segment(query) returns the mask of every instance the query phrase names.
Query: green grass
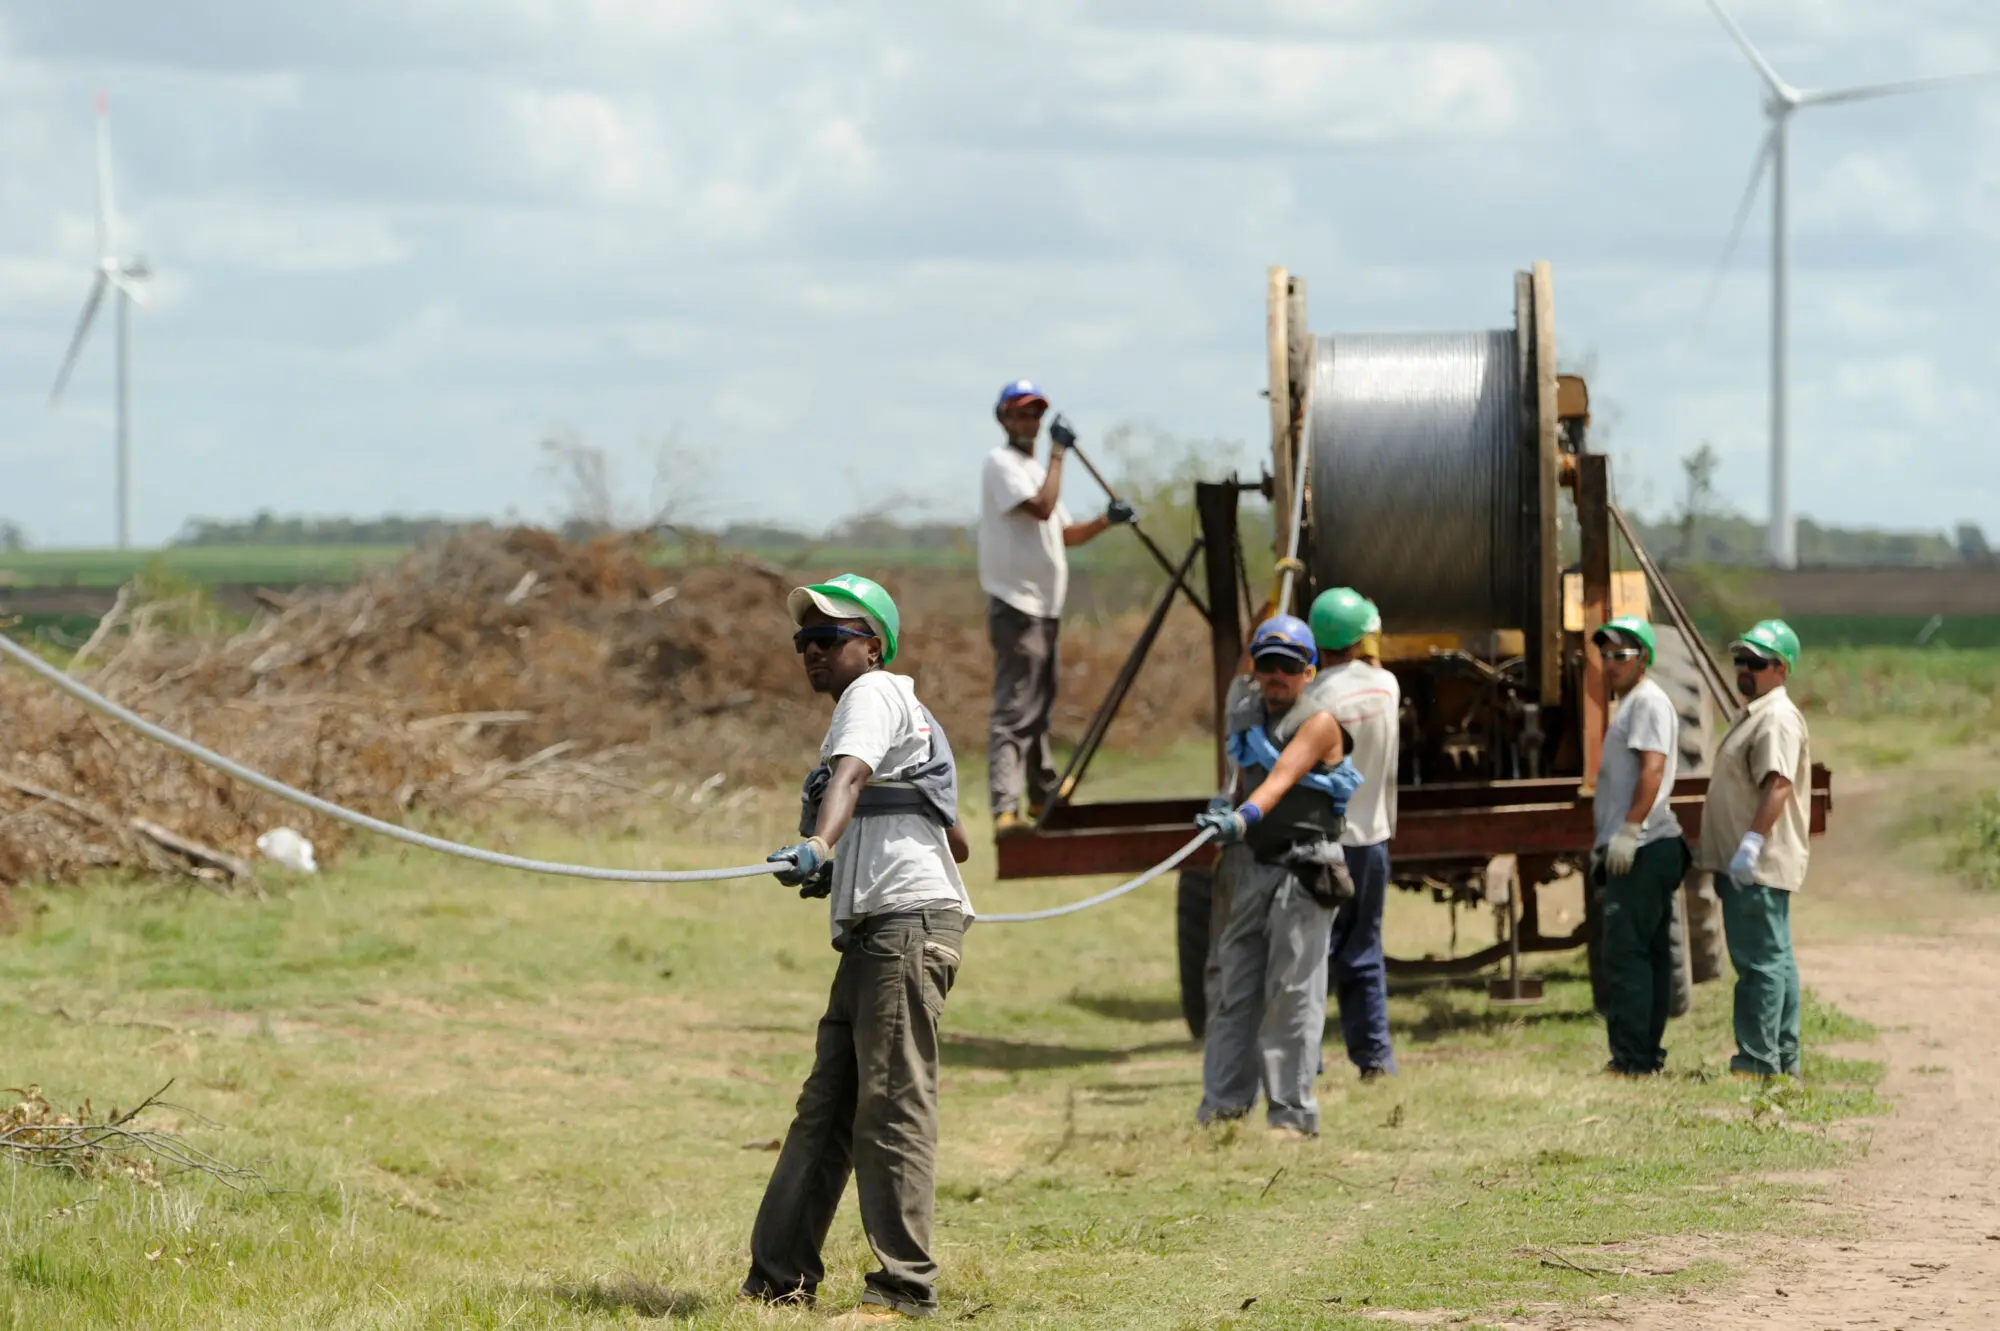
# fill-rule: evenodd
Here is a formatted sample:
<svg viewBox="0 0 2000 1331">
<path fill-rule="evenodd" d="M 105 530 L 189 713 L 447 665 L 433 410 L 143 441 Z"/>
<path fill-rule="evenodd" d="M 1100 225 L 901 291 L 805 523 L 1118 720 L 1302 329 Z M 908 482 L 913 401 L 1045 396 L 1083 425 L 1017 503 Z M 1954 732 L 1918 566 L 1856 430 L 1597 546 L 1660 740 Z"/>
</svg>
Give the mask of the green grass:
<svg viewBox="0 0 2000 1331">
<path fill-rule="evenodd" d="M 1986 615 L 1947 618 L 1933 629 L 1929 614 L 1890 616 L 1799 616 L 1787 620 L 1812 649 L 1843 647 L 1914 647 L 1922 637 L 1926 649 L 1991 650 L 2000 647 L 2000 616 Z"/>
<path fill-rule="evenodd" d="M 582 1326 L 669 1312 L 703 1326 L 767 1324 L 733 1303 L 746 1233 L 800 1080 L 832 965 L 822 909 L 768 883 L 635 889 L 521 879 L 450 862 L 379 853 L 256 901 L 124 885 L 16 894 L 17 932 L 0 938 L 0 1084 L 41 1083 L 57 1101 L 130 1102 L 172 1077 L 176 1117 L 200 1144 L 262 1171 L 271 1188 L 238 1195 L 203 1179 L 175 1179 L 160 1193 L 0 1165 L 0 1323 L 25 1327 Z M 1807 1086 L 1765 1096 L 1719 1075 L 1728 1052 L 1726 987 L 1711 984 L 1669 1036 L 1677 1076 L 1638 1084 L 1599 1077 L 1604 1041 L 1573 960 L 1551 968 L 1547 1003 L 1499 1012 L 1466 988 L 1422 987 L 1391 999 L 1403 1074 L 1363 1089 L 1330 1043 L 1319 1142 L 1275 1144 L 1253 1125 L 1195 1128 L 1200 1062 L 1176 1015 L 1169 891 L 1162 886 L 1072 922 L 975 929 L 948 1013 L 938 1236 L 945 1315 L 990 1325 L 1364 1327 L 1373 1309 L 1451 1309 L 1472 1316 L 1525 1304 L 1581 1305 L 1606 1291 L 1671 1293 L 1727 1280 L 1725 1234 L 1819 1226 L 1794 1175 L 1835 1164 L 1847 1149 L 1825 1124 L 1874 1110 L 1875 1064 L 1830 1060 L 1820 1042 L 1868 1035 L 1818 1003 L 1808 1008 Z M 583 840 L 521 835 L 520 849 L 626 863 L 741 860 L 748 845 L 666 845 L 630 835 Z M 994 884 L 984 849 L 975 859 L 975 894 L 991 908 L 1033 907 L 1083 895 L 1089 883 Z M 869 1259 L 850 1208 L 830 1243 L 830 1304 L 854 1301 Z"/>
<path fill-rule="evenodd" d="M 200 583 L 257 583 L 342 582 L 352 580 L 362 568 L 394 560 L 407 552 L 404 547 L 350 546 L 286 547 L 223 546 L 195 546 L 145 550 L 48 550 L 0 554 L 0 578 L 21 586 L 115 587 L 155 567 Z"/>
<path fill-rule="evenodd" d="M 1918 722 L 1944 723 L 1964 729 L 1990 733 L 1996 720 L 1996 700 L 2000 700 L 2000 650 L 1919 649 L 1882 647 L 1835 648 L 1819 652 L 1809 645 L 1790 690 L 1808 712 L 1837 717 L 1848 722 L 1883 723 L 1882 743 L 1894 745 L 1908 736 L 1895 728 Z"/>
</svg>

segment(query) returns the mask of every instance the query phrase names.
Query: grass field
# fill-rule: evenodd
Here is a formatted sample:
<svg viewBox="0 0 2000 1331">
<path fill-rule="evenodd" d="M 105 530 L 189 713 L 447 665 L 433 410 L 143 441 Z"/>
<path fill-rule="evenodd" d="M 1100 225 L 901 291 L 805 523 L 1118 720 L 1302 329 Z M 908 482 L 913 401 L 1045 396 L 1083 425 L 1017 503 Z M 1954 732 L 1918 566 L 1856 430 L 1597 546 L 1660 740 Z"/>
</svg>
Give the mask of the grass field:
<svg viewBox="0 0 2000 1331">
<path fill-rule="evenodd" d="M 393 546 L 314 546 L 302 547 L 188 546 L 149 550 L 59 550 L 0 553 L 0 580 L 19 586 L 115 587 L 145 572 L 157 570 L 201 583 L 255 583 L 350 582 L 361 569 L 399 558 L 407 549 Z"/>
<path fill-rule="evenodd" d="M 635 889 L 553 883 L 384 852 L 254 900 L 127 886 L 17 894 L 18 928 L 0 943 L 0 1082 L 42 1084 L 55 1099 L 131 1103 L 172 1077 L 167 1116 L 220 1156 L 259 1168 L 268 1186 L 237 1194 L 204 1179 L 172 1179 L 160 1192 L 0 1165 L 0 1323 L 20 1327 L 513 1327 L 601 1325 L 665 1314 L 699 1326 L 812 1325 L 810 1314 L 759 1314 L 734 1302 L 749 1223 L 797 1090 L 832 964 L 822 908 L 770 883 Z M 1831 1056 L 1868 1032 L 1816 1003 L 1809 1011 L 1807 1085 L 1764 1096 L 1720 1075 L 1728 1049 L 1726 988 L 1702 986 L 1695 1013 L 1670 1033 L 1675 1075 L 1643 1084 L 1601 1077 L 1602 1033 L 1572 959 L 1552 964 L 1549 1001 L 1528 1011 L 1491 1010 L 1479 992 L 1437 986 L 1397 993 L 1391 1007 L 1403 1073 L 1362 1088 L 1329 1043 L 1322 1139 L 1307 1145 L 1273 1142 L 1254 1124 L 1196 1129 L 1199 1064 L 1174 1002 L 1170 890 L 1165 884 L 1073 921 L 976 928 L 949 1008 L 938 1230 L 945 1319 L 997 1326 L 1364 1327 L 1382 1310 L 1443 1308 L 1467 1318 L 1727 1281 L 1715 1236 L 1826 1225 L 1803 1176 L 1851 1150 L 1843 1120 L 1875 1112 L 1876 1064 Z M 524 831 L 519 848 L 608 862 L 737 862 L 764 849 L 762 837 L 698 846 L 634 826 L 592 841 Z M 972 889 L 987 908 L 1048 904 L 1086 894 L 1090 883 L 996 884 L 979 834 Z M 869 1259 L 850 1206 L 834 1229 L 828 1304 L 852 1304 Z M 1390 929 L 1404 938 L 1441 928 L 1441 909 L 1399 895 Z"/>
</svg>

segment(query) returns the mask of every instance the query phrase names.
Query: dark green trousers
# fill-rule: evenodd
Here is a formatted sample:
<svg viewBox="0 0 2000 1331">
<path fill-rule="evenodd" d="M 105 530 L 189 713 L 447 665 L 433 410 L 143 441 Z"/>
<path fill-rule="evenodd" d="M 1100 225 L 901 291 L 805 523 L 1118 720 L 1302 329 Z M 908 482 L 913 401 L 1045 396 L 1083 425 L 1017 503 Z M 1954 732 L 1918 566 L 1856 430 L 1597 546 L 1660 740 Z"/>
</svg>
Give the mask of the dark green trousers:
<svg viewBox="0 0 2000 1331">
<path fill-rule="evenodd" d="M 933 1175 L 938 1126 L 938 1021 L 959 967 L 965 923 L 958 909 L 921 909 L 861 919 L 847 938 L 817 1036 L 816 1056 L 752 1229 L 752 1266 L 741 1292 L 770 1301 L 812 1303 L 825 1276 L 821 1250 L 851 1174 L 856 1181 L 861 1222 L 881 1268 L 867 1276 L 864 1299 L 920 1318 L 935 1312 L 937 1266 L 931 1254 Z"/>
<path fill-rule="evenodd" d="M 1789 928 L 1790 892 L 1762 885 L 1740 888 L 1719 875 L 1716 886 L 1721 901 L 1728 952 L 1737 977 L 1734 995 L 1734 1031 L 1739 1051 L 1731 1061 L 1731 1070 L 1761 1075 L 1797 1075 L 1800 1067 L 1800 984 Z"/>
<path fill-rule="evenodd" d="M 1629 873 L 1607 877 L 1603 898 L 1601 957 L 1606 981 L 1606 1023 L 1612 1066 L 1627 1073 L 1655 1073 L 1663 1067 L 1667 1053 L 1661 1044 L 1669 1016 L 1674 962 L 1670 945 L 1676 893 L 1681 885 L 1686 863 L 1685 842 L 1676 837 L 1642 846 Z"/>
</svg>

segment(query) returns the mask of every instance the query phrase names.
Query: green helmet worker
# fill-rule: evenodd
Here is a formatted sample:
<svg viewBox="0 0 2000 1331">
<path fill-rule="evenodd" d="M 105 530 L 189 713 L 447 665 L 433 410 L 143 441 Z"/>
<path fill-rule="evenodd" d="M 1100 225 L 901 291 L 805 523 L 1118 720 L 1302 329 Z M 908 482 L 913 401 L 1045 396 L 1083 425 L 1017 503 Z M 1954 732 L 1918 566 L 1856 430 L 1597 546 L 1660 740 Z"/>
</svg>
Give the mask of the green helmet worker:
<svg viewBox="0 0 2000 1331">
<path fill-rule="evenodd" d="M 1061 503 L 1064 457 L 1077 435 L 1059 415 L 1050 423 L 1047 465 L 1036 462 L 1035 449 L 1049 401 L 1033 381 L 1015 380 L 1003 386 L 993 411 L 1007 441 L 987 454 L 982 472 L 978 545 L 979 578 L 987 599 L 988 635 L 996 658 L 989 730 L 989 798 L 997 835 L 1026 831 L 1059 783 L 1048 734 L 1056 696 L 1058 629 L 1068 587 L 1067 548 L 1088 543 L 1110 527 L 1136 522 L 1136 511 L 1123 500 L 1113 500 L 1101 516 L 1076 522 Z M 1030 817 L 1020 816 L 1024 796 Z"/>
<path fill-rule="evenodd" d="M 1383 918 L 1391 872 L 1389 844 L 1394 832 L 1400 744 L 1400 683 L 1369 656 L 1381 626 L 1379 609 L 1352 587 L 1324 590 L 1312 603 L 1308 615 L 1319 652 L 1320 674 L 1312 687 L 1348 737 L 1348 753 L 1363 782 L 1348 802 L 1339 842 L 1355 891 L 1352 900 L 1336 909 L 1331 933 L 1329 978 L 1349 1059 L 1364 1082 L 1395 1072 L 1387 1010 Z"/>
<path fill-rule="evenodd" d="M 1379 628 L 1379 613 L 1370 601 L 1352 588 L 1340 587 L 1321 592 L 1310 605 L 1308 619 L 1314 639 L 1320 649 L 1337 651 L 1357 645 L 1369 631 L 1372 622 Z"/>
<path fill-rule="evenodd" d="M 1785 688 L 1799 661 L 1801 647 L 1796 633 L 1781 619 L 1766 619 L 1752 626 L 1731 644 L 1737 689 L 1748 705 L 1724 737 L 1714 759 L 1701 830 L 1700 865 L 1716 874 L 1729 955 L 1738 976 L 1733 1016 L 1738 1049 L 1731 1070 L 1747 1076 L 1797 1075 L 1800 1055 L 1800 983 L 1788 920 L 1792 895 L 1803 887 L 1809 860 L 1811 763 L 1808 725 Z"/>
<path fill-rule="evenodd" d="M 975 913 L 958 869 L 970 851 L 957 816 L 957 777 L 949 742 L 907 677 L 883 669 L 897 654 L 903 625 L 892 597 L 870 578 L 845 574 L 791 591 L 786 603 L 796 628 L 793 640 L 811 689 L 834 699 L 833 715 L 802 796 L 801 841 L 770 856 L 781 882 L 801 887 L 801 896 L 829 896 L 834 946 L 841 953 L 810 1071 L 753 1227 L 744 1297 L 775 1303 L 811 1304 L 825 1270 L 820 1247 L 853 1169 L 863 1227 L 883 1265 L 866 1277 L 862 1316 L 891 1320 L 935 1313 L 937 1265 L 932 1256 L 933 1170 L 938 1134 L 938 1016 L 959 967 L 965 929 Z"/>
<path fill-rule="evenodd" d="M 1687 854 L 1680 826 L 1669 804 L 1677 773 L 1680 717 L 1670 697 L 1648 674 L 1657 654 L 1654 628 L 1642 617 L 1623 614 L 1598 627 L 1591 636 L 1616 708 L 1603 740 L 1593 807 L 1595 832 L 1593 892 L 1601 879 L 1603 897 L 1601 952 L 1607 991 L 1605 1013 L 1610 1056 L 1607 1072 L 1646 1076 L 1662 1070 L 1667 1055 L 1662 1042 L 1667 1023 L 1672 979 L 1670 934 L 1675 915 L 1675 895 L 1686 873 Z"/>
</svg>

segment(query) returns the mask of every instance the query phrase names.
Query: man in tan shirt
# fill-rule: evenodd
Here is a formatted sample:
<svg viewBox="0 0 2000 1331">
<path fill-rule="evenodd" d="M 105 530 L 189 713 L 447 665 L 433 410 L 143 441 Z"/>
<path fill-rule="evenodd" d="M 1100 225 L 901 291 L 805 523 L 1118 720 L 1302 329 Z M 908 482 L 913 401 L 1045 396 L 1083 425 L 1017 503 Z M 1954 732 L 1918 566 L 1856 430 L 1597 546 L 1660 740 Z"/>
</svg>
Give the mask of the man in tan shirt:
<svg viewBox="0 0 2000 1331">
<path fill-rule="evenodd" d="M 1729 955 L 1738 975 L 1734 998 L 1734 1029 L 1739 1051 L 1731 1061 L 1732 1072 L 1753 1076 L 1798 1075 L 1800 1055 L 1800 982 L 1792 948 L 1789 915 L 1791 896 L 1803 885 L 1808 863 L 1811 763 L 1807 725 L 1784 687 L 1798 663 L 1799 638 L 1781 619 L 1761 620 L 1731 645 L 1739 692 L 1749 704 L 1723 740 L 1714 760 L 1701 828 L 1700 866 L 1716 873 Z"/>
</svg>

